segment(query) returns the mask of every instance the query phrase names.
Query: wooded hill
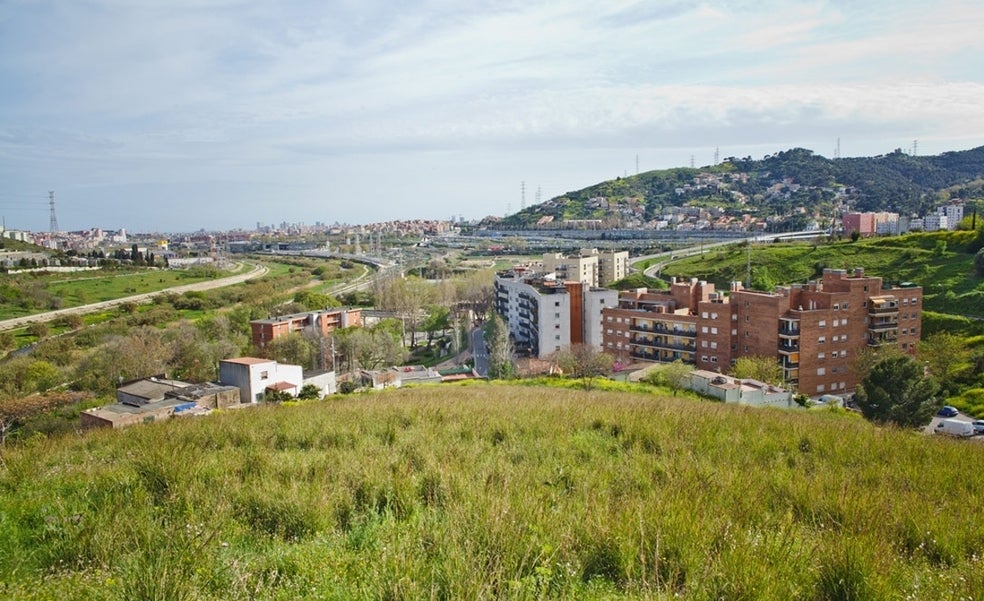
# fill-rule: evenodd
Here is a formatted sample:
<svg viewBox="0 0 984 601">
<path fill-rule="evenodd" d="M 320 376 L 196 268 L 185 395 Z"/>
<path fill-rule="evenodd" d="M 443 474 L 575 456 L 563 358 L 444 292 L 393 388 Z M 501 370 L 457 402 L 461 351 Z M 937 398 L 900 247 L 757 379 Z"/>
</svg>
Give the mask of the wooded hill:
<svg viewBox="0 0 984 601">
<path fill-rule="evenodd" d="M 972 199 L 984 197 L 984 146 L 969 150 L 948 152 L 935 156 L 912 156 L 898 149 L 889 154 L 870 157 L 828 159 L 802 147 L 780 152 L 760 159 L 729 157 L 716 165 L 697 168 L 677 168 L 651 171 L 607 181 L 551 199 L 502 219 L 488 218 L 485 226 L 527 228 L 546 223 L 555 228 L 565 219 L 600 219 L 610 226 L 629 227 L 642 225 L 659 217 L 670 207 L 717 207 L 725 214 L 759 217 L 784 217 L 776 222 L 791 228 L 799 225 L 795 221 L 815 218 L 833 219 L 846 209 L 861 211 L 886 211 L 922 215 L 950 198 Z"/>
</svg>

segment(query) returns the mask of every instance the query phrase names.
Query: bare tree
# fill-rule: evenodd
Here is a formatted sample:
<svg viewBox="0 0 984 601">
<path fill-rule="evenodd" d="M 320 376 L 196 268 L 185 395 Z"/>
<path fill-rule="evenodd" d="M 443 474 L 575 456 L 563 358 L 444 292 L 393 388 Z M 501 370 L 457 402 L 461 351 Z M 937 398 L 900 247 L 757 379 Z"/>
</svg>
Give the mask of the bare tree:
<svg viewBox="0 0 984 601">
<path fill-rule="evenodd" d="M 568 349 L 559 351 L 556 358 L 558 366 L 570 377 L 582 379 L 585 389 L 591 390 L 594 378 L 610 373 L 614 362 L 614 357 L 588 344 L 574 344 Z"/>
</svg>

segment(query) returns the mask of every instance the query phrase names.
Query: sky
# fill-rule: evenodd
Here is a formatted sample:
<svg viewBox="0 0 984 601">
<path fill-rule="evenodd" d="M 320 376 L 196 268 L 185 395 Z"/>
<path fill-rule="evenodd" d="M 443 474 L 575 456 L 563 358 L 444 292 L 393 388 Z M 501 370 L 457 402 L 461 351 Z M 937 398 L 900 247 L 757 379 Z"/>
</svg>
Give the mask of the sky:
<svg viewBox="0 0 984 601">
<path fill-rule="evenodd" d="M 840 144 L 840 156 L 872 156 L 900 149 L 925 155 L 984 146 L 984 3 L 974 0 L 687 1 L 387 0 L 0 0 L 0 213 L 8 229 L 49 230 L 49 191 L 54 191 L 59 230 L 126 228 L 130 232 L 177 232 L 253 228 L 259 223 L 369 223 L 398 219 L 473 219 L 504 214 L 614 177 L 670 167 L 712 165 L 716 156 L 761 156 L 799 146 L 831 158 Z"/>
</svg>

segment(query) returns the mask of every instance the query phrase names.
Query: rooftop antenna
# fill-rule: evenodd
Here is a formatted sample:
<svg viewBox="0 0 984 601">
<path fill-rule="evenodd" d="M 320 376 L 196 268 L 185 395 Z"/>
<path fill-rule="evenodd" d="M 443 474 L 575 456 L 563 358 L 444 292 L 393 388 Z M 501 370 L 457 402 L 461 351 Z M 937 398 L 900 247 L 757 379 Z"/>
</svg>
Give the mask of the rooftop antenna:
<svg viewBox="0 0 984 601">
<path fill-rule="evenodd" d="M 57 219 L 55 211 L 54 191 L 49 191 L 50 220 L 50 224 L 49 228 L 52 235 L 59 231 Z"/>
</svg>

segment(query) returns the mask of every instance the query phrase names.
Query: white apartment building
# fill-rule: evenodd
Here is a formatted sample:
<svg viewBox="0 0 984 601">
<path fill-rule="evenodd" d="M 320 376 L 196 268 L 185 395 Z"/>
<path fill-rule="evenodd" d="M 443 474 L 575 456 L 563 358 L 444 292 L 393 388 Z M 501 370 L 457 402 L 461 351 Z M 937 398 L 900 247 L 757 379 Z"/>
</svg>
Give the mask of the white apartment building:
<svg viewBox="0 0 984 601">
<path fill-rule="evenodd" d="M 963 203 L 951 203 L 938 208 L 938 214 L 946 217 L 946 229 L 955 230 L 964 217 L 964 207 Z"/>
<path fill-rule="evenodd" d="M 558 351 L 569 348 L 573 344 L 590 344 L 601 351 L 603 341 L 602 312 L 604 307 L 616 306 L 618 302 L 618 291 L 592 287 L 577 281 L 561 282 L 551 274 L 544 275 L 514 270 L 498 274 L 495 279 L 495 310 L 505 321 L 518 352 L 536 357 L 545 358 Z"/>
</svg>

